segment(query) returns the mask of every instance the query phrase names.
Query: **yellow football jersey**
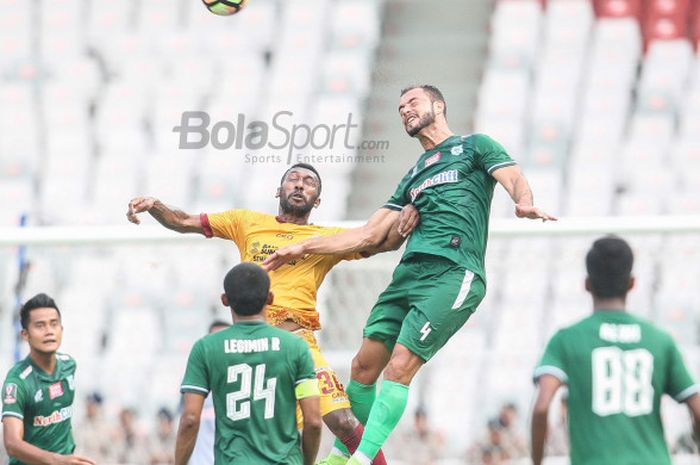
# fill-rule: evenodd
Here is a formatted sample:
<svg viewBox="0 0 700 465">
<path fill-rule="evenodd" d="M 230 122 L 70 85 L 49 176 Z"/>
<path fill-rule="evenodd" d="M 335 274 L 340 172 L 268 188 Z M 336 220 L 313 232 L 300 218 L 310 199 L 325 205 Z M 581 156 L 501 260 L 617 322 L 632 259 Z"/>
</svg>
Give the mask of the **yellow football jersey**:
<svg viewBox="0 0 700 465">
<path fill-rule="evenodd" d="M 233 209 L 224 212 L 200 215 L 206 237 L 217 237 L 233 240 L 238 247 L 242 261 L 260 263 L 281 247 L 314 237 L 338 233 L 344 229 L 309 225 L 300 225 L 283 222 L 275 216 L 242 209 Z M 352 254 L 347 256 L 317 255 L 309 255 L 290 262 L 270 273 L 271 283 L 271 290 L 274 294 L 274 301 L 267 309 L 267 318 L 270 324 L 277 325 L 286 320 L 292 320 L 306 329 L 315 330 L 320 329 L 319 315 L 316 309 L 317 291 L 330 269 L 342 260 L 362 259 L 362 254 Z"/>
</svg>

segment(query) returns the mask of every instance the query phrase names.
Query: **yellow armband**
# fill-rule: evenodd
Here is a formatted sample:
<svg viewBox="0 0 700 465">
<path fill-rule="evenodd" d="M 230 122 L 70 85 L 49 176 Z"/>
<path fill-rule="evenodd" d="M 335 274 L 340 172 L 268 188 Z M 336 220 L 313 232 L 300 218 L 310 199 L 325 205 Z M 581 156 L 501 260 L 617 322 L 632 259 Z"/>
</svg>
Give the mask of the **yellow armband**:
<svg viewBox="0 0 700 465">
<path fill-rule="evenodd" d="M 310 397 L 316 396 L 320 396 L 319 384 L 317 379 L 307 379 L 300 382 L 296 385 L 295 391 L 296 399 L 299 400 Z"/>
</svg>

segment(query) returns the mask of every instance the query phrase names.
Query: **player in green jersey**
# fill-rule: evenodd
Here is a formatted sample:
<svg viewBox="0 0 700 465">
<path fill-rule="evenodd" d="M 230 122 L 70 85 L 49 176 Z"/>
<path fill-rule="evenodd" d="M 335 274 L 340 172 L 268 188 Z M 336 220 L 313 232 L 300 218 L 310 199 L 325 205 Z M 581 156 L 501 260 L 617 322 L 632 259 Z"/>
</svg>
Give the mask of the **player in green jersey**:
<svg viewBox="0 0 700 465">
<path fill-rule="evenodd" d="M 433 86 L 423 85 L 402 90 L 398 109 L 407 133 L 418 139 L 425 151 L 402 180 L 390 200 L 371 217 L 365 226 L 322 238 L 316 238 L 280 249 L 265 261 L 265 266 L 272 270 L 291 260 L 307 254 L 340 254 L 368 249 L 385 239 L 395 219 L 396 212 L 412 203 L 421 214 L 421 221 L 412 234 L 390 284 L 381 295 L 371 312 L 365 328 L 362 346 L 353 360 L 351 381 L 348 387 L 354 412 L 360 421 L 366 421 L 366 428 L 359 448 L 348 463 L 368 465 L 398 422 L 406 406 L 409 384 L 421 366 L 431 358 L 467 320 L 484 297 L 486 287 L 484 265 L 490 207 L 496 181 L 505 188 L 515 203 L 515 212 L 518 217 L 547 220 L 557 219 L 533 206 L 533 198 L 527 180 L 500 144 L 485 135 L 457 136 L 449 129 L 446 118 L 446 103 L 440 91 Z M 383 369 L 385 378 L 375 403 L 375 383 Z M 328 463 L 346 463 L 334 459 Z"/>
<path fill-rule="evenodd" d="M 56 352 L 61 344 L 63 331 L 60 312 L 54 300 L 45 294 L 38 294 L 27 301 L 20 309 L 21 335 L 29 344 L 30 352 L 26 358 L 16 364 L 8 373 L 2 389 L 2 419 L 4 430 L 4 444 L 10 459 L 10 465 L 91 465 L 95 463 L 90 459 L 72 454 L 75 448 L 70 421 L 73 413 L 75 362 L 70 356 Z"/>
<path fill-rule="evenodd" d="M 268 325 L 265 321 L 264 306 L 272 303 L 273 295 L 269 292 L 270 280 L 266 272 L 259 266 L 251 263 L 242 263 L 231 269 L 224 279 L 223 303 L 231 308 L 234 323 L 232 327 L 204 337 L 196 342 L 191 351 L 181 388 L 184 398 L 184 406 L 177 435 L 175 465 L 186 465 L 194 447 L 204 401 L 211 390 L 213 398 L 216 421 L 215 444 L 215 465 L 313 465 L 320 444 L 321 424 L 318 384 L 309 348 L 304 340 L 287 331 Z M 296 404 L 298 400 L 304 417 L 301 447 L 296 426 Z"/>
<path fill-rule="evenodd" d="M 538 388 L 532 419 L 532 457 L 535 465 L 542 463 L 549 407 L 556 392 L 564 383 L 568 386 L 568 404 L 571 465 L 671 465 L 660 414 L 660 399 L 665 392 L 679 402 L 685 402 L 693 417 L 696 434 L 700 433 L 700 387 L 693 382 L 671 337 L 650 323 L 626 312 L 626 296 L 635 284 L 632 276 L 633 254 L 628 244 L 618 237 L 610 236 L 595 241 L 586 258 L 587 276 L 584 286 L 592 294 L 594 311 L 592 315 L 556 333 L 549 342 L 534 375 Z"/>
</svg>

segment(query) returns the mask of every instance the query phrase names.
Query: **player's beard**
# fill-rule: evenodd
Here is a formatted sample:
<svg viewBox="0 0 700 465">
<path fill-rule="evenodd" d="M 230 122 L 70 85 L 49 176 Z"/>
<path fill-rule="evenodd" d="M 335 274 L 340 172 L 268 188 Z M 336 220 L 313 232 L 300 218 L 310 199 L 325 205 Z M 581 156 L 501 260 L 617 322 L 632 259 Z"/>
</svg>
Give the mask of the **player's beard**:
<svg viewBox="0 0 700 465">
<path fill-rule="evenodd" d="M 308 215 L 312 210 L 314 205 L 315 199 L 309 201 L 302 205 L 295 205 L 289 202 L 288 197 L 280 196 L 280 205 L 283 213 L 289 214 L 296 217 L 304 217 Z"/>
<path fill-rule="evenodd" d="M 433 109 L 431 108 L 430 112 L 426 112 L 426 113 L 419 117 L 418 124 L 411 128 L 405 128 L 409 136 L 413 137 L 419 133 L 423 129 L 431 124 L 435 121 L 435 114 Z"/>
</svg>

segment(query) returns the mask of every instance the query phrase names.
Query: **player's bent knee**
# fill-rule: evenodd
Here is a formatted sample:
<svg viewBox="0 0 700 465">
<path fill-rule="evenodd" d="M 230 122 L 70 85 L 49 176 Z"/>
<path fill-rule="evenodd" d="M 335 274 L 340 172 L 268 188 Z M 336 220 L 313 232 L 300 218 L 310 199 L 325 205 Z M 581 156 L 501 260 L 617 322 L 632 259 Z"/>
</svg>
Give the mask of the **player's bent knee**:
<svg viewBox="0 0 700 465">
<path fill-rule="evenodd" d="M 352 413 L 351 409 L 341 409 L 329 413 L 324 416 L 323 420 L 326 425 L 337 438 L 343 438 L 353 434 L 359 423 L 359 422 Z"/>
<path fill-rule="evenodd" d="M 381 371 L 382 367 L 372 363 L 367 363 L 366 359 L 358 355 L 352 360 L 351 367 L 351 375 L 352 379 L 360 383 L 368 385 L 374 384 L 377 380 Z"/>
<path fill-rule="evenodd" d="M 395 349 L 384 373 L 384 379 L 402 384 L 409 385 L 413 378 L 420 368 L 425 362 L 418 356 L 405 347 L 398 344 Z"/>
</svg>

